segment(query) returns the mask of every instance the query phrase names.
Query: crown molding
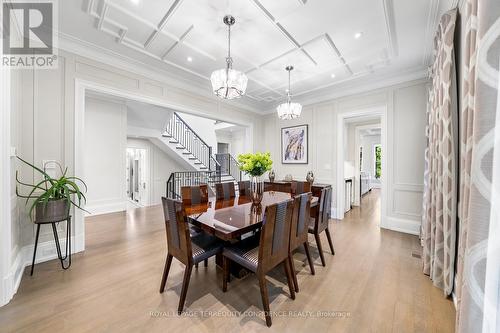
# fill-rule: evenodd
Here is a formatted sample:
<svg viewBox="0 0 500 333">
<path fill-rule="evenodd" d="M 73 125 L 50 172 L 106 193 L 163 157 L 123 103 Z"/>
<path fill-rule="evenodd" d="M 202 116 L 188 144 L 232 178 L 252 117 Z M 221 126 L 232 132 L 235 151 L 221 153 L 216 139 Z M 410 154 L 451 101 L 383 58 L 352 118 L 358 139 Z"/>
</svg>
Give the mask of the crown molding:
<svg viewBox="0 0 500 333">
<path fill-rule="evenodd" d="M 438 24 L 439 16 L 439 0 L 431 0 L 430 2 L 429 10 L 425 32 L 424 49 L 424 54 L 422 60 L 422 66 L 429 66 L 432 59 L 433 42 L 435 30 Z"/>
<path fill-rule="evenodd" d="M 334 84 L 317 91 L 315 94 L 312 93 L 302 98 L 294 99 L 294 101 L 299 102 L 304 106 L 328 102 L 337 99 L 353 95 L 360 94 L 405 83 L 419 80 L 423 82 L 427 82 L 427 67 L 422 68 L 417 68 L 395 74 L 390 74 L 373 76 L 368 78 L 364 76 L 354 80 L 347 81 L 342 84 Z M 264 113 L 269 114 L 274 113 L 276 109 L 269 109 Z"/>
<path fill-rule="evenodd" d="M 173 87 L 182 89 L 195 94 L 244 110 L 257 114 L 264 114 L 261 110 L 265 109 L 261 103 L 253 102 L 249 99 L 245 99 L 246 103 L 240 101 L 223 101 L 215 97 L 208 88 L 210 82 L 191 76 L 185 73 L 176 73 L 176 68 L 172 68 L 167 64 L 163 64 L 167 69 L 162 69 L 145 63 L 139 60 L 124 55 L 106 48 L 101 47 L 92 43 L 58 31 L 59 45 L 59 49 L 111 66 L 130 72 L 158 81 Z"/>
</svg>

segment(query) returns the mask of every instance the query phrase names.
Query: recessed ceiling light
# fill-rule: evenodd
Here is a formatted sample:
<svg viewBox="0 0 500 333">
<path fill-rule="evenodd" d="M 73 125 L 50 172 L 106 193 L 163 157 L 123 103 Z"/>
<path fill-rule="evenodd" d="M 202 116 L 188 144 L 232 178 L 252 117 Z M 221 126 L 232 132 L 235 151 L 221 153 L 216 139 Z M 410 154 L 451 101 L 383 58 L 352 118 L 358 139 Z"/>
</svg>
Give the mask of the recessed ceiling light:
<svg viewBox="0 0 500 333">
<path fill-rule="evenodd" d="M 357 32 L 354 36 L 355 39 L 358 39 L 362 37 L 363 33 L 364 32 Z"/>
<path fill-rule="evenodd" d="M 193 60 L 193 58 L 189 56 L 188 55 L 187 60 L 188 62 L 192 62 Z"/>
<path fill-rule="evenodd" d="M 331 75 L 331 78 L 335 78 L 336 76 L 333 72 Z"/>
<path fill-rule="evenodd" d="M 130 0 L 131 3 L 135 5 L 138 5 L 139 4 L 141 0 Z"/>
</svg>

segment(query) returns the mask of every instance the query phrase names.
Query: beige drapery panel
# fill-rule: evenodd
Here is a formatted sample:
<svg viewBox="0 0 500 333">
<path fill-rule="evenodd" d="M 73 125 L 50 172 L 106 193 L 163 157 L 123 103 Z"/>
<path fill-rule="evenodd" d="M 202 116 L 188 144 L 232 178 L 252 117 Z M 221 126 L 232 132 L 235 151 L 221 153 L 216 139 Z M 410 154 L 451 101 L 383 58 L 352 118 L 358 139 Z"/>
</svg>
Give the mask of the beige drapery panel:
<svg viewBox="0 0 500 333">
<path fill-rule="evenodd" d="M 434 42 L 434 62 L 432 68 L 432 86 L 429 93 L 429 100 L 427 116 L 427 145 L 425 155 L 426 164 L 424 194 L 424 211 L 422 225 L 423 257 L 423 270 L 425 274 L 429 275 L 435 285 L 444 290 L 446 295 L 451 294 L 453 286 L 456 243 L 456 156 L 454 128 L 454 120 L 457 116 L 456 103 L 453 99 L 455 86 L 454 34 L 457 12 L 455 8 L 442 16 Z"/>
<path fill-rule="evenodd" d="M 499 95 L 500 73 L 500 0 L 466 0 L 465 48 L 462 90 L 461 133 L 460 222 L 460 231 L 458 251 L 456 296 L 458 305 L 456 327 L 456 332 L 500 332 L 500 150 L 500 99 Z"/>
</svg>

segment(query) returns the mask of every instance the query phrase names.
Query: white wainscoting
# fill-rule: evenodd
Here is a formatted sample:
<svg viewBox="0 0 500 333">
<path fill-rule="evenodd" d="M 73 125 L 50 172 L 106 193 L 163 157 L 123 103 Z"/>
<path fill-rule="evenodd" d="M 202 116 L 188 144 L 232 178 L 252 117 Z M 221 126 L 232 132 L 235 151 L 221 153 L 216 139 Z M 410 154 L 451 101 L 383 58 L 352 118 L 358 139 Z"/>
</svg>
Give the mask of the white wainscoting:
<svg viewBox="0 0 500 333">
<path fill-rule="evenodd" d="M 17 291 L 24 273 L 25 268 L 31 266 L 34 247 L 34 243 L 23 247 L 18 253 L 13 263 L 12 264 L 8 273 L 4 279 L 4 286 L 6 291 L 6 295 L 10 295 L 10 298 L 5 300 L 5 301 L 2 305 L 7 304 Z M 55 240 L 43 242 L 38 244 L 35 265 L 36 264 L 52 260 L 57 259 L 57 252 L 55 242 Z M 83 243 L 83 235 L 78 236 L 80 237 L 71 236 L 72 254 L 83 251 L 82 245 Z M 61 251 L 65 252 L 66 237 L 59 239 L 61 246 Z M 37 267 L 35 266 L 34 276 L 37 273 Z M 45 228 L 49 228 L 51 226 L 46 224 Z"/>
<path fill-rule="evenodd" d="M 124 211 L 127 209 L 127 200 L 117 199 L 119 200 L 112 200 L 100 202 L 93 203 L 92 205 L 88 205 L 84 208 L 90 213 L 85 213 L 85 216 L 91 216 L 109 213 Z"/>
<path fill-rule="evenodd" d="M 410 234 L 415 235 L 420 235 L 420 229 L 421 223 L 418 221 L 408 219 L 404 219 L 390 216 L 385 218 L 387 219 L 386 224 L 383 228 L 391 230 Z"/>
</svg>

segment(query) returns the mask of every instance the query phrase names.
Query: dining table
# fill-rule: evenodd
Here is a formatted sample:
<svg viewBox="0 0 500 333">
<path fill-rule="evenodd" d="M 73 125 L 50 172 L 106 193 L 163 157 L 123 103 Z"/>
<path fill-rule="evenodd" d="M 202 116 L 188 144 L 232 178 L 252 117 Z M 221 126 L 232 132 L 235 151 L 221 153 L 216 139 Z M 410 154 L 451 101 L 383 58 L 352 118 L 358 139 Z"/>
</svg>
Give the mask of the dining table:
<svg viewBox="0 0 500 333">
<path fill-rule="evenodd" d="M 208 233 L 224 241 L 233 242 L 240 240 L 241 236 L 260 229 L 264 220 L 265 211 L 266 207 L 275 204 L 292 199 L 292 195 L 290 193 L 275 191 L 267 191 L 263 193 L 263 197 L 260 205 L 253 205 L 251 197 L 240 195 L 230 199 L 218 200 L 214 197 L 210 198 L 208 202 L 184 206 L 190 223 Z M 311 200 L 311 207 L 316 207 L 319 200 L 317 196 L 313 196 Z"/>
</svg>

